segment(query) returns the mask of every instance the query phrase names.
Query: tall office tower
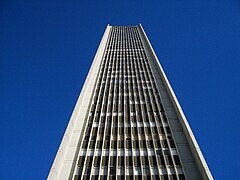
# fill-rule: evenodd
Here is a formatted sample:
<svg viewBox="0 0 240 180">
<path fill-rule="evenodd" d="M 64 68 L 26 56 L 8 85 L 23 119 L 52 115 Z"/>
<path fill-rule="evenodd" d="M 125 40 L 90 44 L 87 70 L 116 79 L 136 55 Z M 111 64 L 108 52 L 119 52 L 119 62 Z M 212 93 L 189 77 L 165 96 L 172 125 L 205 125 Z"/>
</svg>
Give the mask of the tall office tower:
<svg viewBox="0 0 240 180">
<path fill-rule="evenodd" d="M 180 106 L 163 70 L 141 25 L 137 26 L 109 26 L 108 24 L 77 103 L 69 123 L 49 174 L 48 179 L 79 179 L 83 180 L 92 179 L 107 180 L 120 179 L 132 180 L 149 179 L 175 179 L 179 180 L 186 179 L 213 179 L 198 145 Z"/>
</svg>

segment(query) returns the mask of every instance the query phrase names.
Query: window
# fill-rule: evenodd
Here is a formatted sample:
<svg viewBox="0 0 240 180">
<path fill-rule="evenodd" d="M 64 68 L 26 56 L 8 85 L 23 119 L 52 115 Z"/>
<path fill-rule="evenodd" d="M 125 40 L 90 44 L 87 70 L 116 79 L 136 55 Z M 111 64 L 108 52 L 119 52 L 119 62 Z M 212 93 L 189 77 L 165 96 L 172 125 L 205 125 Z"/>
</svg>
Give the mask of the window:
<svg viewBox="0 0 240 180">
<path fill-rule="evenodd" d="M 157 166 L 157 162 L 155 156 L 149 156 L 150 165 L 153 166 Z"/>
<path fill-rule="evenodd" d="M 102 156 L 102 166 L 107 166 L 109 157 L 107 156 Z"/>
<path fill-rule="evenodd" d="M 133 156 L 134 162 L 134 166 L 141 166 L 140 157 L 141 156 Z"/>
<path fill-rule="evenodd" d="M 85 156 L 80 156 L 78 162 L 78 166 L 83 166 L 84 164 L 84 162 Z"/>
<path fill-rule="evenodd" d="M 142 162 L 143 167 L 144 166 L 148 166 L 149 164 L 148 160 L 148 156 L 141 156 Z"/>
<path fill-rule="evenodd" d="M 181 165 L 180 160 L 178 156 L 179 155 L 175 155 L 173 156 L 175 164 L 177 165 Z"/>
<path fill-rule="evenodd" d="M 126 178 L 126 180 L 133 180 L 133 176 L 131 175 L 127 175 Z"/>
<path fill-rule="evenodd" d="M 87 156 L 86 161 L 86 166 L 91 166 L 93 158 L 93 156 Z"/>
<path fill-rule="evenodd" d="M 131 149 L 132 148 L 131 141 L 130 139 L 126 139 L 126 147 L 127 149 Z"/>
<path fill-rule="evenodd" d="M 97 147 L 95 148 L 100 149 L 102 148 L 102 146 L 103 141 L 102 140 L 98 140 L 97 143 Z"/>
<path fill-rule="evenodd" d="M 133 147 L 134 149 L 138 149 L 139 148 L 139 144 L 137 140 L 133 140 Z"/>
<path fill-rule="evenodd" d="M 116 175 L 116 169 L 114 167 L 110 167 L 110 176 L 115 175 Z"/>
<path fill-rule="evenodd" d="M 172 159 L 170 155 L 167 155 L 166 158 L 166 164 L 169 165 L 173 165 L 173 163 Z"/>
<path fill-rule="evenodd" d="M 130 168 L 133 164 L 132 163 L 132 156 L 126 156 L 126 166 L 130 166 Z"/>
<path fill-rule="evenodd" d="M 107 180 L 107 175 L 101 175 L 100 178 L 100 180 Z"/>
<path fill-rule="evenodd" d="M 123 149 L 124 147 L 124 141 L 123 140 L 119 140 L 118 143 L 118 147 L 119 149 Z"/>
<path fill-rule="evenodd" d="M 105 140 L 104 143 L 104 149 L 109 149 L 110 141 L 109 140 Z"/>
<path fill-rule="evenodd" d="M 118 156 L 118 166 L 124 166 L 124 156 Z"/>
<path fill-rule="evenodd" d="M 140 143 L 140 148 L 146 148 L 146 140 L 141 140 L 139 141 Z"/>
<path fill-rule="evenodd" d="M 152 140 L 148 140 L 147 143 L 148 148 L 154 148 L 153 143 L 153 141 Z"/>
<path fill-rule="evenodd" d="M 116 158 L 117 160 L 116 156 L 111 156 L 110 159 L 110 166 L 116 166 Z"/>
<path fill-rule="evenodd" d="M 99 167 L 100 165 L 101 156 L 95 156 L 94 159 L 94 165 L 95 167 Z"/>
<path fill-rule="evenodd" d="M 82 146 L 83 149 L 87 149 L 88 141 L 86 140 L 84 140 Z"/>
<path fill-rule="evenodd" d="M 91 140 L 90 143 L 90 144 L 89 148 L 94 149 L 95 144 L 95 140 Z"/>
<path fill-rule="evenodd" d="M 117 141 L 116 140 L 112 140 L 111 143 L 111 147 L 112 149 L 116 149 L 117 147 Z"/>
</svg>

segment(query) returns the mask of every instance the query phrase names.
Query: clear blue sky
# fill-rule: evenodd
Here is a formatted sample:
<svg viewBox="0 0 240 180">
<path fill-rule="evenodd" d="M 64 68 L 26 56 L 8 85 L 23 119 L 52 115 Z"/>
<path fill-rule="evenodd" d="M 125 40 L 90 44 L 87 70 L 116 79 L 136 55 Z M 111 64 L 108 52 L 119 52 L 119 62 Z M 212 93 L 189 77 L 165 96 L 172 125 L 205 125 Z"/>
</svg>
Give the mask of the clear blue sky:
<svg viewBox="0 0 240 180">
<path fill-rule="evenodd" d="M 58 0 L 1 0 L 0 5 L 0 136 L 0 179 L 46 179 L 57 150 L 94 56 L 104 31 L 107 24 L 118 25 L 129 25 L 142 23 L 180 102 L 214 177 L 218 179 L 239 179 L 240 139 L 239 133 L 240 119 L 240 95 L 240 0 L 166 0 L 146 1 L 134 0 L 108 1 L 70 0 L 66 1 Z"/>
</svg>

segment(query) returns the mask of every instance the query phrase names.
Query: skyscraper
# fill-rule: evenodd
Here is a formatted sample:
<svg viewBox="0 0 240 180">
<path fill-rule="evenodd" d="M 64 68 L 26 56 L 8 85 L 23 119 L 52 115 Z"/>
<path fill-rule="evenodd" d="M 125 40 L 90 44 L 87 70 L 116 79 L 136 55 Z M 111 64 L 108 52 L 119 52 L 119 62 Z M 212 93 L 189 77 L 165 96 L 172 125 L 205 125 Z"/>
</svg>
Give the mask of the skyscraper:
<svg viewBox="0 0 240 180">
<path fill-rule="evenodd" d="M 109 26 L 108 24 L 80 95 L 49 174 L 48 179 L 98 179 L 102 180 L 123 179 L 132 179 L 136 180 L 143 179 L 213 179 L 209 169 L 174 93 L 160 64 L 141 25 L 137 26 Z"/>
</svg>

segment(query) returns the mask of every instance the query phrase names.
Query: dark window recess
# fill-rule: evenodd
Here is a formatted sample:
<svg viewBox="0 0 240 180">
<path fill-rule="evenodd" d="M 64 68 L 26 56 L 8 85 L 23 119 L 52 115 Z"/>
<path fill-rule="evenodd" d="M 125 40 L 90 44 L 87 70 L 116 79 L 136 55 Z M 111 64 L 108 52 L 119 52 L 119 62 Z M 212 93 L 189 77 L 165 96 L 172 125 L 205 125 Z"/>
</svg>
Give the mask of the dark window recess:
<svg viewBox="0 0 240 180">
<path fill-rule="evenodd" d="M 100 180 L 107 180 L 107 175 L 101 175 L 100 178 Z"/>
<path fill-rule="evenodd" d="M 112 129 L 112 133 L 113 135 L 117 135 L 117 127 L 113 127 Z"/>
<path fill-rule="evenodd" d="M 132 156 L 126 156 L 126 166 L 127 166 L 130 167 L 128 166 L 132 167 L 133 163 L 132 162 Z"/>
<path fill-rule="evenodd" d="M 89 116 L 89 118 L 88 122 L 93 122 L 93 115 Z"/>
<path fill-rule="evenodd" d="M 164 130 L 162 126 L 159 128 L 158 128 L 161 134 L 164 134 Z"/>
<path fill-rule="evenodd" d="M 155 147 L 160 149 L 161 147 L 161 145 L 160 140 L 156 140 L 155 143 Z"/>
<path fill-rule="evenodd" d="M 102 166 L 107 166 L 108 164 L 108 162 L 109 156 L 102 156 Z"/>
<path fill-rule="evenodd" d="M 93 156 L 87 156 L 86 161 L 86 166 L 91 166 L 93 158 Z"/>
<path fill-rule="evenodd" d="M 141 140 L 139 141 L 140 145 L 140 148 L 146 148 L 146 140 Z"/>
<path fill-rule="evenodd" d="M 134 178 L 135 176 L 135 180 L 142 180 L 142 176 L 140 175 L 135 175 Z"/>
<path fill-rule="evenodd" d="M 119 134 L 122 135 L 124 134 L 124 129 L 125 128 L 121 127 L 119 129 Z"/>
<path fill-rule="evenodd" d="M 116 180 L 116 175 L 111 175 L 107 178 L 109 178 L 109 180 Z"/>
<path fill-rule="evenodd" d="M 176 165 L 181 165 L 180 160 L 178 156 L 179 155 L 174 155 L 173 157 Z"/>
<path fill-rule="evenodd" d="M 157 127 L 155 127 L 153 128 L 152 129 L 153 134 L 158 134 Z"/>
<path fill-rule="evenodd" d="M 173 165 L 173 163 L 172 159 L 170 155 L 167 155 L 166 158 L 166 164 L 169 165 Z"/>
<path fill-rule="evenodd" d="M 168 148 L 167 140 L 163 140 L 162 143 L 163 141 L 163 146 L 164 148 Z"/>
<path fill-rule="evenodd" d="M 96 112 L 100 112 L 101 106 L 99 103 L 96 110 Z"/>
<path fill-rule="evenodd" d="M 142 161 L 142 165 L 148 166 L 149 164 L 148 160 L 148 156 L 143 156 L 141 157 Z"/>
<path fill-rule="evenodd" d="M 125 131 L 128 136 L 131 132 L 131 129 L 132 128 L 129 127 L 125 128 Z"/>
<path fill-rule="evenodd" d="M 122 116 L 117 117 L 119 118 L 119 122 L 123 122 L 123 116 Z"/>
<path fill-rule="evenodd" d="M 105 134 L 108 135 L 110 134 L 110 128 L 106 128 Z"/>
<path fill-rule="evenodd" d="M 99 127 L 98 135 L 99 134 L 103 134 L 104 132 L 104 127 Z"/>
<path fill-rule="evenodd" d="M 126 178 L 126 180 L 133 180 L 133 178 L 134 180 L 133 175 L 127 175 Z"/>
<path fill-rule="evenodd" d="M 74 178 L 74 180 L 80 180 L 81 179 L 81 175 L 75 175 Z"/>
<path fill-rule="evenodd" d="M 161 166 L 165 166 L 164 158 L 163 155 L 158 155 L 160 156 L 157 156 L 158 161 Z"/>
<path fill-rule="evenodd" d="M 78 165 L 79 166 L 83 166 L 84 164 L 85 156 L 79 156 Z"/>
<path fill-rule="evenodd" d="M 132 140 L 126 140 L 126 147 L 127 149 L 131 149 L 132 148 L 131 141 Z"/>
<path fill-rule="evenodd" d="M 167 134 L 171 134 L 170 128 L 168 127 L 166 127 L 166 130 Z"/>
<path fill-rule="evenodd" d="M 98 175 L 92 175 L 91 178 L 91 180 L 97 180 L 98 179 Z"/>
<path fill-rule="evenodd" d="M 85 135 L 90 135 L 91 127 L 91 125 L 88 125 L 86 129 Z"/>
<path fill-rule="evenodd" d="M 111 147 L 112 149 L 116 149 L 117 147 L 117 141 L 116 140 L 112 140 L 111 143 Z"/>
<path fill-rule="evenodd" d="M 95 140 L 91 140 L 90 143 L 89 149 L 90 147 L 90 149 L 94 149 L 95 143 L 96 141 Z"/>
<path fill-rule="evenodd" d="M 156 150 L 156 153 L 158 156 L 163 155 L 162 151 L 159 149 L 160 150 Z"/>
<path fill-rule="evenodd" d="M 171 134 L 167 134 L 167 137 L 170 141 L 172 139 L 172 135 Z"/>
<path fill-rule="evenodd" d="M 158 175 L 154 175 L 150 177 L 152 177 L 152 180 L 160 180 L 160 179 Z"/>
<path fill-rule="evenodd" d="M 102 147 L 103 141 L 102 140 L 98 140 L 97 143 L 96 149 L 97 147 L 97 149 L 101 149 Z"/>
<path fill-rule="evenodd" d="M 170 146 L 171 148 L 175 148 L 175 144 L 173 140 L 171 139 L 169 140 Z"/>
<path fill-rule="evenodd" d="M 96 139 L 96 135 L 94 134 L 90 137 L 92 138 L 90 139 L 95 141 Z"/>
<path fill-rule="evenodd" d="M 133 156 L 134 162 L 134 166 L 141 166 L 140 157 L 141 156 Z"/>
<path fill-rule="evenodd" d="M 133 135 L 137 135 L 137 127 L 133 127 L 132 130 Z"/>
<path fill-rule="evenodd" d="M 185 176 L 183 175 L 185 174 L 179 174 L 178 177 L 179 175 L 179 180 L 186 180 Z"/>
<path fill-rule="evenodd" d="M 160 175 L 161 180 L 169 180 L 168 175 L 164 174 L 166 175 Z"/>
<path fill-rule="evenodd" d="M 151 134 L 150 127 L 145 127 L 145 132 L 147 135 Z"/>
<path fill-rule="evenodd" d="M 100 165 L 101 156 L 95 156 L 94 159 L 94 165 L 95 167 L 99 167 Z"/>
<path fill-rule="evenodd" d="M 134 149 L 138 149 L 139 147 L 139 142 L 137 140 L 133 140 L 133 147 Z"/>
<path fill-rule="evenodd" d="M 110 141 L 109 140 L 105 140 L 104 143 L 104 149 L 109 149 L 110 143 Z"/>
<path fill-rule="evenodd" d="M 124 147 L 124 141 L 123 140 L 119 140 L 118 143 L 118 147 L 119 149 L 123 149 Z"/>
<path fill-rule="evenodd" d="M 124 180 L 124 175 L 118 175 L 117 178 L 117 180 Z"/>
<path fill-rule="evenodd" d="M 176 174 L 171 174 L 170 176 L 169 174 L 169 179 L 172 180 L 177 180 L 177 178 Z"/>
<path fill-rule="evenodd" d="M 154 156 L 149 156 L 150 164 L 152 166 L 157 166 L 157 164 L 156 157 Z"/>
<path fill-rule="evenodd" d="M 88 141 L 86 140 L 84 140 L 82 146 L 83 149 L 87 149 Z"/>
<path fill-rule="evenodd" d="M 116 158 L 117 160 L 116 156 L 111 156 L 110 159 L 110 166 L 116 166 Z"/>
<path fill-rule="evenodd" d="M 144 129 L 145 128 L 141 127 L 137 130 L 139 130 L 139 134 L 142 135 L 144 135 Z"/>
<path fill-rule="evenodd" d="M 116 169 L 114 167 L 110 167 L 110 173 L 111 177 L 112 175 L 116 175 Z"/>
<path fill-rule="evenodd" d="M 83 175 L 83 180 L 88 180 L 90 178 L 90 174 L 88 175 Z"/>
<path fill-rule="evenodd" d="M 148 175 L 144 175 L 143 178 L 143 180 L 147 180 L 151 179 L 151 177 L 148 173 Z M 149 171 L 149 173 L 150 173 L 150 172 Z"/>
<path fill-rule="evenodd" d="M 124 156 L 118 156 L 118 166 L 124 166 Z"/>
<path fill-rule="evenodd" d="M 153 148 L 154 146 L 153 145 L 153 141 L 152 140 L 148 140 L 147 143 L 148 148 Z"/>
<path fill-rule="evenodd" d="M 86 135 L 84 139 L 84 140 L 88 141 L 90 136 L 88 135 Z"/>
</svg>

